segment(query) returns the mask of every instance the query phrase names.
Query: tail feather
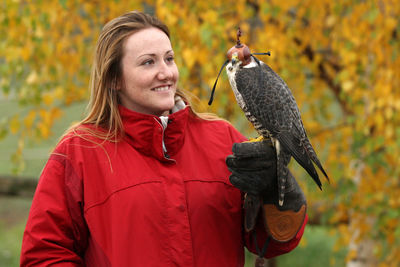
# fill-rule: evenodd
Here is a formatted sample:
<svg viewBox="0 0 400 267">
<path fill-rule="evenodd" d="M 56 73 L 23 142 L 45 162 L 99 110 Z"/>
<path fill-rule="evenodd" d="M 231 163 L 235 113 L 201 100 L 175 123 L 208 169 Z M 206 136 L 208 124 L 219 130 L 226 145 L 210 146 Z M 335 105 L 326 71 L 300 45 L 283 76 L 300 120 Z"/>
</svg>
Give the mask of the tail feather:
<svg viewBox="0 0 400 267">
<path fill-rule="evenodd" d="M 280 145 L 278 140 L 276 143 L 278 145 L 277 149 L 281 150 L 277 154 L 277 174 L 278 194 L 279 206 L 282 206 L 284 202 L 284 198 L 286 187 L 286 182 L 288 170 L 287 167 L 286 167 L 290 160 L 290 154 L 285 154 L 285 151 L 282 151 L 279 147 Z"/>
</svg>

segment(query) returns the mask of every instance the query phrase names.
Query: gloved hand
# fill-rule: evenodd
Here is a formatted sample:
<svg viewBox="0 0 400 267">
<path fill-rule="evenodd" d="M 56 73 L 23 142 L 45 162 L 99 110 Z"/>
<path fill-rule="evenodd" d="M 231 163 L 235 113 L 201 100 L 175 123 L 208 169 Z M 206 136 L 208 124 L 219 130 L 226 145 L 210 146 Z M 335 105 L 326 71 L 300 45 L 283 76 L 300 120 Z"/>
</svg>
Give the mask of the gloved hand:
<svg viewBox="0 0 400 267">
<path fill-rule="evenodd" d="M 244 220 L 245 218 L 244 225 L 245 231 L 250 232 L 255 226 L 261 205 L 263 201 L 262 195 L 273 187 L 277 192 L 276 155 L 275 150 L 272 146 L 272 142 L 268 139 L 260 142 L 253 142 L 235 143 L 232 148 L 233 155 L 229 155 L 226 159 L 226 163 L 229 169 L 232 173 L 229 179 L 232 184 L 243 192 L 245 192 L 244 207 L 245 213 Z"/>
<path fill-rule="evenodd" d="M 305 196 L 291 173 L 288 170 L 288 176 L 286 180 L 285 199 L 283 206 L 278 206 L 278 198 L 276 166 L 276 153 L 269 138 L 259 142 L 253 142 L 235 143 L 232 148 L 233 155 L 229 155 L 226 159 L 226 163 L 231 173 L 230 180 L 233 185 L 242 191 L 246 193 L 244 206 L 245 212 L 245 230 L 250 231 L 254 228 L 261 204 L 263 204 L 264 216 L 264 222 L 267 230 L 275 240 L 282 241 L 290 240 L 295 235 L 302 225 L 305 216 L 306 208 L 306 203 Z"/>
<path fill-rule="evenodd" d="M 277 176 L 276 167 L 276 154 L 271 142 L 269 139 L 258 142 L 253 142 L 235 143 L 232 148 L 233 155 L 229 155 L 226 159 L 226 163 L 229 169 L 232 173 L 230 177 L 230 182 L 241 191 L 255 195 L 260 195 L 261 192 L 264 191 L 273 184 L 276 185 Z"/>
</svg>

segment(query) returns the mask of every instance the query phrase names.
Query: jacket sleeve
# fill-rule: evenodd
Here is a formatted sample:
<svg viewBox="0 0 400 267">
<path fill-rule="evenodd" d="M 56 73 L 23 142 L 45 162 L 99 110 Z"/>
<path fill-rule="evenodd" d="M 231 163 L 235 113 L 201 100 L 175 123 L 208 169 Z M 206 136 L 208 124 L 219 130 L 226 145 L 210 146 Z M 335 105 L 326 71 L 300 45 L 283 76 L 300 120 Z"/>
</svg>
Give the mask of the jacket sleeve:
<svg viewBox="0 0 400 267">
<path fill-rule="evenodd" d="M 83 217 L 82 184 L 80 180 L 69 162 L 64 155 L 52 154 L 42 172 L 33 200 L 23 238 L 20 262 L 22 266 L 38 266 L 57 264 L 57 266 L 84 266 L 83 255 L 86 247 L 88 230 Z"/>
</svg>

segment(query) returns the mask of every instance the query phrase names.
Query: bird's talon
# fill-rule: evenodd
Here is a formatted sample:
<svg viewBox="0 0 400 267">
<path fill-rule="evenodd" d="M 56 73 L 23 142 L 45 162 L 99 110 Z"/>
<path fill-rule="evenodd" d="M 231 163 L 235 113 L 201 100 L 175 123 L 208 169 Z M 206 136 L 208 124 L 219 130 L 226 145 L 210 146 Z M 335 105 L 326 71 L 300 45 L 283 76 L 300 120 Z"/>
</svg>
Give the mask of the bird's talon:
<svg viewBox="0 0 400 267">
<path fill-rule="evenodd" d="M 256 138 L 249 138 L 249 141 L 245 141 L 248 142 L 262 142 L 265 138 L 262 136 L 260 136 Z"/>
</svg>

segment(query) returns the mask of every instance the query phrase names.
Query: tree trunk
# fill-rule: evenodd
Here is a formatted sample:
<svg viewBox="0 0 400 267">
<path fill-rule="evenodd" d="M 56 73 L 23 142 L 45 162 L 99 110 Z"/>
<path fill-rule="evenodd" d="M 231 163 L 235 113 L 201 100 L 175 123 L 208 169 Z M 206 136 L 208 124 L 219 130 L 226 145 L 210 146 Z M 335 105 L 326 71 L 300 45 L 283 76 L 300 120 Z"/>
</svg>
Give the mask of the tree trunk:
<svg viewBox="0 0 400 267">
<path fill-rule="evenodd" d="M 276 258 L 271 258 L 273 259 L 268 259 L 266 262 L 265 267 L 277 267 L 277 263 Z"/>
<path fill-rule="evenodd" d="M 352 233 L 350 241 L 349 246 L 350 259 L 347 264 L 347 267 L 371 267 L 378 266 L 378 263 L 374 253 L 375 242 L 373 239 L 366 237 L 360 237 L 360 232 L 358 220 L 354 219 L 355 217 L 350 214 L 349 219 L 350 217 L 349 228 L 351 233 Z M 366 165 L 360 160 L 352 162 L 351 167 L 356 168 L 356 173 L 354 179 L 357 186 L 358 186 L 362 177 L 362 172 L 365 166 Z M 373 225 L 375 221 L 374 217 L 371 216 L 365 219 L 369 225 Z"/>
<path fill-rule="evenodd" d="M 0 194 L 9 195 L 21 196 L 28 197 L 32 197 L 35 191 L 38 180 L 34 178 L 24 178 L 13 176 L 0 176 Z"/>
<path fill-rule="evenodd" d="M 374 250 L 375 244 L 374 240 L 370 239 L 363 239 L 356 242 L 353 240 L 350 242 L 349 247 L 350 251 L 355 251 L 355 257 L 351 259 L 350 260 L 347 264 L 347 267 L 373 267 L 378 266 L 377 260 L 376 259 L 374 255 Z M 356 237 L 357 234 L 353 234 L 352 238 Z M 359 231 L 354 231 L 357 232 Z"/>
</svg>

